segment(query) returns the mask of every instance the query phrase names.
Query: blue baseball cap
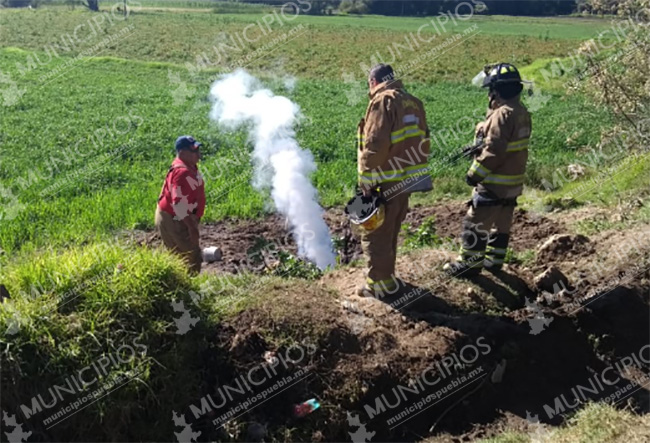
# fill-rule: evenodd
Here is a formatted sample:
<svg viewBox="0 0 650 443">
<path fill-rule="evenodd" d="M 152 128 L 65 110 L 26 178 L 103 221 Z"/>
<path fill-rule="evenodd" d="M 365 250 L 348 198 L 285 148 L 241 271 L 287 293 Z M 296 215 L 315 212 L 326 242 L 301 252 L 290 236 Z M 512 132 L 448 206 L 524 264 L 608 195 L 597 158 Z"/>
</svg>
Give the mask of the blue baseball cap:
<svg viewBox="0 0 650 443">
<path fill-rule="evenodd" d="M 199 149 L 203 145 L 198 142 L 191 136 L 187 136 L 182 136 L 178 137 L 175 143 L 175 147 L 176 151 L 186 150 L 195 151 Z"/>
</svg>

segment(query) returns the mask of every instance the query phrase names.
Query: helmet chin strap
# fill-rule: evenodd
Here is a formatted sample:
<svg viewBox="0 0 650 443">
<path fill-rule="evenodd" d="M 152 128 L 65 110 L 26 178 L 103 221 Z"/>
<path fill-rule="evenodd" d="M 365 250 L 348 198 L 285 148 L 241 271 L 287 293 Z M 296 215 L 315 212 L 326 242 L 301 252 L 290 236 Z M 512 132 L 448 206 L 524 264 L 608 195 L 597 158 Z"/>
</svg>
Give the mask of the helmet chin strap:
<svg viewBox="0 0 650 443">
<path fill-rule="evenodd" d="M 494 109 L 498 108 L 501 102 L 501 98 L 498 93 L 494 88 L 490 88 L 489 95 L 489 107 L 490 109 Z"/>
</svg>

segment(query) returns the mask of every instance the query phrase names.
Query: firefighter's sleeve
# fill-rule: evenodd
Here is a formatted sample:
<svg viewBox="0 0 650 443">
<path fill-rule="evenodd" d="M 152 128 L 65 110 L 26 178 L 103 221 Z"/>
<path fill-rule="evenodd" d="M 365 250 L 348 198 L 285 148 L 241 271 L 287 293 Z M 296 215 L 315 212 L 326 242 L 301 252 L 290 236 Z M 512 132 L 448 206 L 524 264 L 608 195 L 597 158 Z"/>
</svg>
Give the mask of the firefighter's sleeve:
<svg viewBox="0 0 650 443">
<path fill-rule="evenodd" d="M 485 179 L 489 174 L 500 166 L 505 161 L 508 139 L 512 123 L 510 116 L 510 111 L 504 110 L 502 111 L 496 111 L 490 118 L 485 126 L 486 133 L 485 135 L 484 146 L 479 156 L 475 158 L 467 174 L 468 179 L 472 182 L 479 183 Z"/>
<path fill-rule="evenodd" d="M 364 135 L 364 147 L 361 154 L 360 172 L 370 172 L 385 163 L 389 156 L 389 151 L 391 144 L 391 130 L 393 125 L 392 110 L 392 100 L 387 97 L 382 100 L 378 101 L 372 105 L 365 122 Z"/>
</svg>

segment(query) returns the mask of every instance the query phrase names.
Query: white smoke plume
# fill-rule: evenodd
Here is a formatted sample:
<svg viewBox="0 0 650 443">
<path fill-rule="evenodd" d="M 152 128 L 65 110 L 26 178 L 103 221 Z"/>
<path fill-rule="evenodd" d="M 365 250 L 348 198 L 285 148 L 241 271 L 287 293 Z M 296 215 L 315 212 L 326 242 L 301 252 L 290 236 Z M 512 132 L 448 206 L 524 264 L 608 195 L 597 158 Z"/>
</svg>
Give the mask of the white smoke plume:
<svg viewBox="0 0 650 443">
<path fill-rule="evenodd" d="M 254 146 L 253 159 L 256 170 L 253 185 L 258 190 L 270 189 L 277 210 L 288 219 L 300 255 L 315 263 L 321 270 L 335 265 L 335 256 L 329 230 L 323 219 L 323 210 L 319 205 L 317 191 L 310 182 L 309 175 L 317 169 L 311 152 L 301 148 L 295 138 L 294 126 L 300 116 L 299 107 L 286 97 L 274 95 L 272 91 L 263 88 L 259 81 L 245 71 L 240 69 L 217 80 L 211 87 L 210 95 L 214 103 L 209 117 L 222 126 L 231 130 L 244 126 L 249 127 L 251 140 Z"/>
</svg>

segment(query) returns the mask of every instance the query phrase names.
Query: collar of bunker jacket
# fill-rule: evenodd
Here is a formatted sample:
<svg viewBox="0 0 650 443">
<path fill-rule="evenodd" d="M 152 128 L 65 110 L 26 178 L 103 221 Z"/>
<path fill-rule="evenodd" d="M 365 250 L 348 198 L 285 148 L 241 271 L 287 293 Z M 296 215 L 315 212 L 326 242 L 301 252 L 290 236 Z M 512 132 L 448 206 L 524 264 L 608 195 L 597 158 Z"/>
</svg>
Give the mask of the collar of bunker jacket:
<svg viewBox="0 0 650 443">
<path fill-rule="evenodd" d="M 508 100 L 501 100 L 501 105 L 510 106 L 511 108 L 515 108 L 516 107 L 521 106 L 521 98 L 520 100 L 521 95 L 520 94 Z"/>
<path fill-rule="evenodd" d="M 370 93 L 371 98 L 365 118 L 359 128 L 359 184 L 363 186 L 380 186 L 385 197 L 389 198 L 399 192 L 424 192 L 433 189 L 428 167 L 428 156 L 430 152 L 430 144 L 424 107 L 421 101 L 404 90 L 401 80 L 377 85 Z"/>
<path fill-rule="evenodd" d="M 370 90 L 369 95 L 370 100 L 372 100 L 379 94 L 384 91 L 391 90 L 404 90 L 403 84 L 401 80 L 393 80 L 391 81 L 387 81 L 376 85 Z"/>
</svg>

